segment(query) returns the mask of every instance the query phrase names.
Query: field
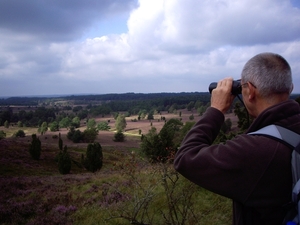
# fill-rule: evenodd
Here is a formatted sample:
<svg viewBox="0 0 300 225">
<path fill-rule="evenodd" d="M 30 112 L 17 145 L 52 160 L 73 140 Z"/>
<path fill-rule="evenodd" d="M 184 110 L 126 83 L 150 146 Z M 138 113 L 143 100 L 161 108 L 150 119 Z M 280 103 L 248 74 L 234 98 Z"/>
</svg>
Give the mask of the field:
<svg viewBox="0 0 300 225">
<path fill-rule="evenodd" d="M 96 122 L 110 120 L 111 131 L 100 131 L 96 141 L 100 143 L 103 148 L 104 159 L 102 169 L 95 173 L 88 172 L 76 162 L 80 162 L 81 154 L 85 154 L 87 143 L 74 144 L 66 138 L 67 129 L 63 129 L 58 132 L 47 132 L 39 137 L 42 143 L 42 152 L 40 161 L 31 160 L 28 150 L 28 146 L 31 140 L 31 134 L 37 133 L 37 128 L 19 128 L 15 126 L 8 128 L 0 127 L 7 135 L 5 139 L 0 140 L 0 224 L 141 224 L 227 224 L 231 224 L 231 205 L 230 200 L 209 192 L 189 182 L 174 171 L 172 164 L 150 164 L 145 160 L 139 157 L 139 150 L 140 140 L 139 129 L 143 135 L 153 126 L 160 130 L 164 124 L 160 117 L 173 118 L 179 118 L 179 114 L 169 114 L 165 112 L 160 115 L 155 115 L 152 124 L 147 120 L 133 122 L 136 116 L 126 117 L 127 125 L 125 130 L 126 142 L 113 142 L 115 120 L 109 116 L 96 118 Z M 59 174 L 55 158 L 58 152 L 58 140 L 52 137 L 61 133 L 64 145 L 68 145 L 68 150 L 73 160 L 71 173 L 67 175 Z M 19 129 L 23 129 L 27 135 L 23 138 L 16 138 L 11 136 Z M 190 112 L 183 110 L 181 116 L 182 122 L 189 121 Z M 201 118 L 194 113 L 195 121 Z M 80 129 L 85 130 L 84 124 Z"/>
</svg>

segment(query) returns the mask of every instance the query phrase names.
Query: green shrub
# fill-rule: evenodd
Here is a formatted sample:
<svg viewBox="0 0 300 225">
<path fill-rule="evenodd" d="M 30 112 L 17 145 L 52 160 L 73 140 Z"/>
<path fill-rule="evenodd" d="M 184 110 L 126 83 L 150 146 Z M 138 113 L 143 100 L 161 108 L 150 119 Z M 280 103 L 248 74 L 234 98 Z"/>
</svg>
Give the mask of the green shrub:
<svg viewBox="0 0 300 225">
<path fill-rule="evenodd" d="M 74 143 L 78 143 L 82 141 L 83 141 L 83 136 L 84 136 L 82 132 L 79 130 L 75 130 L 74 126 L 73 128 L 72 126 L 70 130 L 67 134 L 67 137 L 68 139 L 73 141 Z"/>
<path fill-rule="evenodd" d="M 83 138 L 84 142 L 89 143 L 90 143 L 94 142 L 98 134 L 98 132 L 96 128 L 89 128 L 85 130 L 84 130 L 83 134 Z"/>
<path fill-rule="evenodd" d="M 16 137 L 25 137 L 25 132 L 23 130 L 19 130 L 13 135 Z"/>
<path fill-rule="evenodd" d="M 6 137 L 6 133 L 4 131 L 0 131 L 0 140 L 5 138 Z"/>
<path fill-rule="evenodd" d="M 32 140 L 30 145 L 29 150 L 31 156 L 34 160 L 38 160 L 40 159 L 41 151 L 41 142 L 37 136 L 35 135 L 37 134 L 32 134 Z"/>
<path fill-rule="evenodd" d="M 100 130 L 105 130 L 105 131 L 110 129 L 110 126 L 109 126 L 107 121 L 103 121 L 101 122 L 97 125 L 97 129 Z"/>
<path fill-rule="evenodd" d="M 82 154 L 82 163 L 87 170 L 92 172 L 96 172 L 96 171 L 101 169 L 102 168 L 103 160 L 103 156 L 102 149 L 101 145 L 97 142 L 93 143 L 92 145 L 92 143 L 88 144 L 86 153 L 86 157 L 85 158 Z"/>
<path fill-rule="evenodd" d="M 119 131 L 116 133 L 115 133 L 114 137 L 114 141 L 117 142 L 123 142 L 125 139 L 125 134 L 124 136 L 123 132 Z"/>
</svg>

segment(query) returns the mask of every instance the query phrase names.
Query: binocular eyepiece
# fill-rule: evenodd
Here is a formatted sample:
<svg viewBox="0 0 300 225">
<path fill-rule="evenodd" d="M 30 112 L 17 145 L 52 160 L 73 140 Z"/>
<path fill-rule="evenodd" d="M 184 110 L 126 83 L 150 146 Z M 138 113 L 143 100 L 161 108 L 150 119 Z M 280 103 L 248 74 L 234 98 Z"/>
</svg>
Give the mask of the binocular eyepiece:
<svg viewBox="0 0 300 225">
<path fill-rule="evenodd" d="M 240 80 L 234 80 L 232 85 L 232 89 L 231 91 L 232 95 L 236 95 L 234 96 L 241 94 L 241 85 Z M 217 82 L 214 82 L 210 84 L 209 87 L 209 92 L 211 93 L 213 89 L 215 89 L 217 86 Z"/>
</svg>

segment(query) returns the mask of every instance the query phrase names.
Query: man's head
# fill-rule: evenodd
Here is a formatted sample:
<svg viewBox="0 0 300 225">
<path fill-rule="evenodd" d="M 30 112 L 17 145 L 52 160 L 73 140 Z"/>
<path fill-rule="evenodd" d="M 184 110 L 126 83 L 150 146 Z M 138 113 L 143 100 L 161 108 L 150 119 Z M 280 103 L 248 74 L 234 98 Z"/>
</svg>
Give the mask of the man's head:
<svg viewBox="0 0 300 225">
<path fill-rule="evenodd" d="M 269 106 L 276 104 L 284 100 L 288 99 L 289 95 L 293 88 L 291 70 L 289 65 L 287 61 L 281 56 L 277 54 L 271 53 L 262 53 L 255 56 L 248 61 L 245 65 L 242 72 L 241 76 L 242 92 L 245 104 L 250 114 L 256 117 L 261 111 Z"/>
</svg>

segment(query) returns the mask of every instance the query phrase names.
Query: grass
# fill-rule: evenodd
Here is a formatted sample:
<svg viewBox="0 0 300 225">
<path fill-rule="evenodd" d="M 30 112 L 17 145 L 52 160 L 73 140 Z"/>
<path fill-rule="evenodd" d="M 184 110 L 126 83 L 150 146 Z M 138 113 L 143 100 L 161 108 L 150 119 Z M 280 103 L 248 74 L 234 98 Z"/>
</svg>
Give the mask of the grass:
<svg viewBox="0 0 300 225">
<path fill-rule="evenodd" d="M 0 224 L 83 224 L 87 225 L 102 224 L 118 225 L 133 224 L 153 224 L 157 225 L 164 224 L 217 224 L 224 225 L 231 224 L 231 204 L 230 200 L 212 193 L 189 182 L 184 178 L 176 173 L 171 165 L 161 164 L 152 165 L 138 156 L 138 149 L 134 148 L 120 149 L 114 146 L 107 146 L 103 147 L 104 160 L 102 169 L 95 173 L 90 173 L 74 164 L 72 164 L 71 174 L 63 175 L 59 174 L 57 165 L 54 158 L 58 152 L 56 145 L 43 145 L 41 159 L 37 161 L 31 159 L 28 150 L 29 143 L 26 139 L 8 138 L 0 141 Z M 85 154 L 86 148 L 71 146 L 67 148 L 73 160 L 80 162 L 81 154 Z"/>
</svg>

